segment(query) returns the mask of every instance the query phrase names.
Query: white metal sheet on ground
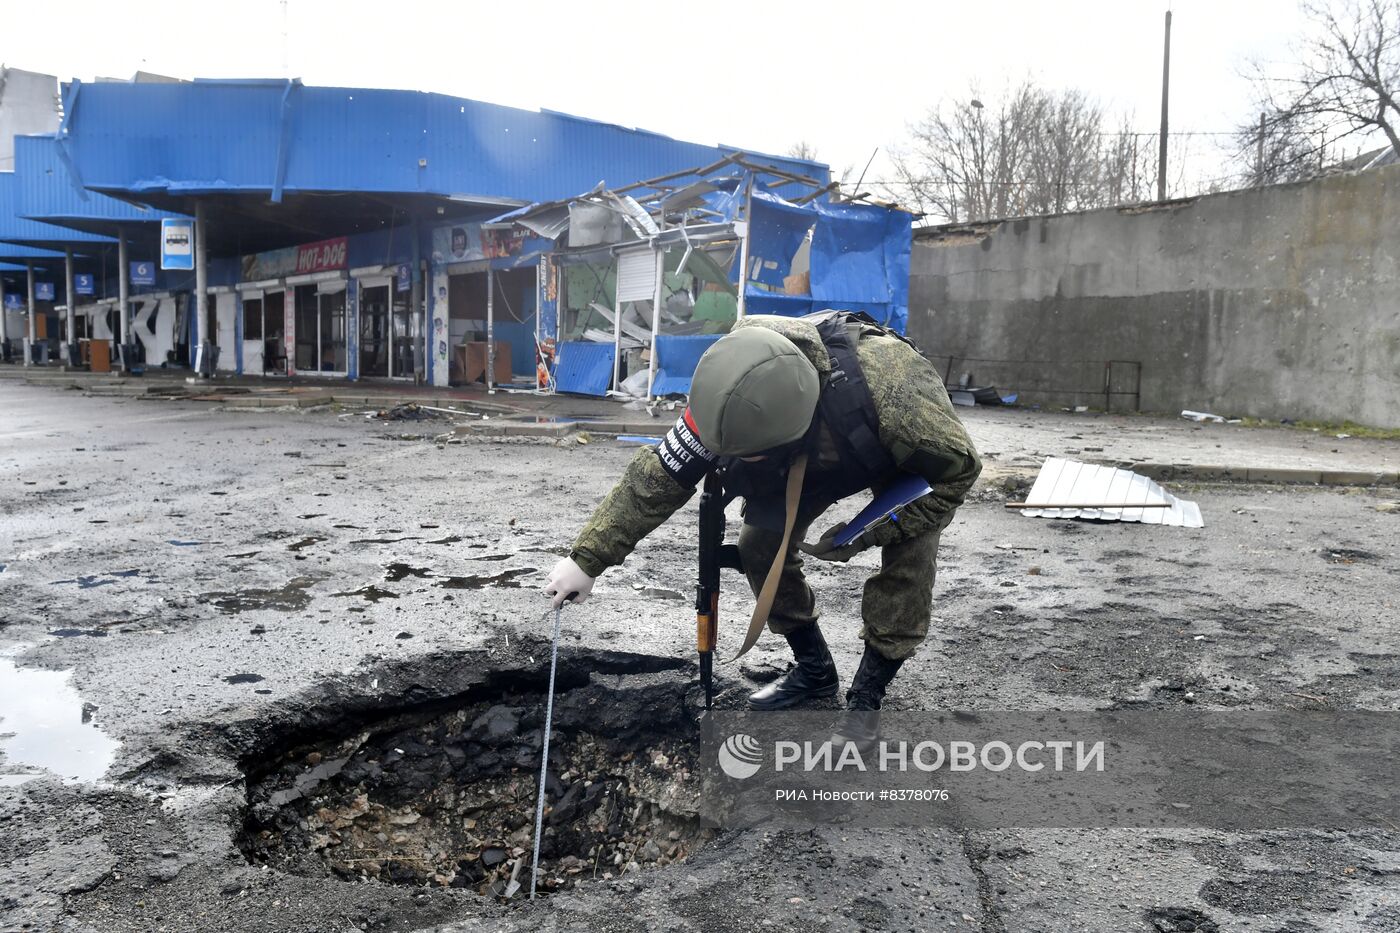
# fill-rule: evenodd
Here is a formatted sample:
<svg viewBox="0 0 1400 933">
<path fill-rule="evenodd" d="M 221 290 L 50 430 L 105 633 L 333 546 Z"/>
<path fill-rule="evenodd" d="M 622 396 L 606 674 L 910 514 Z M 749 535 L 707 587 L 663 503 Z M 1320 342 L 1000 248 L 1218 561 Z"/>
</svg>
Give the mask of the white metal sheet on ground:
<svg viewBox="0 0 1400 933">
<path fill-rule="evenodd" d="M 1053 457 L 1046 460 L 1026 499 L 1027 504 L 1035 507 L 1022 509 L 1021 514 L 1031 517 L 1072 518 L 1107 521 L 1123 521 L 1197 528 L 1204 526 L 1202 514 L 1197 503 L 1179 499 L 1148 478 L 1126 470 Z M 1084 509 L 1055 507 L 1080 504 L 1112 506 L 1108 508 Z M 1170 507 L 1140 507 L 1165 504 Z"/>
</svg>

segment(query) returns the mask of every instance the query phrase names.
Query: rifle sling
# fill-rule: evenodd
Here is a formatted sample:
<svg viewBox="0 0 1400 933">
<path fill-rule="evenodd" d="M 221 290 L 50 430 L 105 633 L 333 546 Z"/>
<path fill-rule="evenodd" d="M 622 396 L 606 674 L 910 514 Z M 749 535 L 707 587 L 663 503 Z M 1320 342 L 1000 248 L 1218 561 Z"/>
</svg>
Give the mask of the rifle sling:
<svg viewBox="0 0 1400 933">
<path fill-rule="evenodd" d="M 731 660 L 736 660 L 744 655 L 756 642 L 769 616 L 781 576 L 798 511 L 808 457 L 804 451 L 794 460 L 787 477 L 785 496 L 785 518 L 782 539 L 761 589 L 741 648 Z"/>
</svg>

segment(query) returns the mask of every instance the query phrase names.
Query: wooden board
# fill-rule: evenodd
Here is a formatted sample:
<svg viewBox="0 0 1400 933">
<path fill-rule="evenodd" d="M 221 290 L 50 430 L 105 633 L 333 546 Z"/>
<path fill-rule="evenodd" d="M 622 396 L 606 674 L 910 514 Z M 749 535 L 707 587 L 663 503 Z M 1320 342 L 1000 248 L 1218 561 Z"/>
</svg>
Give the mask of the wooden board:
<svg viewBox="0 0 1400 933">
<path fill-rule="evenodd" d="M 92 340 L 87 343 L 88 351 L 89 367 L 92 372 L 111 372 L 111 344 L 105 340 Z"/>
<path fill-rule="evenodd" d="M 468 383 L 484 381 L 486 370 L 487 344 L 483 341 L 470 341 L 455 347 L 456 368 L 463 382 Z M 495 348 L 494 382 L 499 384 L 512 382 L 511 357 L 511 344 L 507 341 L 496 341 Z"/>
</svg>

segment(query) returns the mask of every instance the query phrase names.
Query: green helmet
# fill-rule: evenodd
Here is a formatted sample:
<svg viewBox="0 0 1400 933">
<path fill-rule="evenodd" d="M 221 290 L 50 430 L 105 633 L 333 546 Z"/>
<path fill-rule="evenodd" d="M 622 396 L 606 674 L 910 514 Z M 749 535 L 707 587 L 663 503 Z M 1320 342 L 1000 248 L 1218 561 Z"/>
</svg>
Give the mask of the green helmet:
<svg viewBox="0 0 1400 933">
<path fill-rule="evenodd" d="M 794 343 L 771 329 L 756 326 L 738 328 L 720 339 L 701 356 L 693 376 L 689 405 L 702 445 L 720 456 L 749 456 L 798 441 L 806 434 L 818 401 L 820 382 L 815 366 Z"/>
</svg>

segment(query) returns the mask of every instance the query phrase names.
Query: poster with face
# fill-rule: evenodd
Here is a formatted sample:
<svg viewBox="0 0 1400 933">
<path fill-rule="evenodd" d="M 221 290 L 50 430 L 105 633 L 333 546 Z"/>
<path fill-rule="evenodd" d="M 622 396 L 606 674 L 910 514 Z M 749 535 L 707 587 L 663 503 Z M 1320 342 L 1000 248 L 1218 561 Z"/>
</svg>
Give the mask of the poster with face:
<svg viewBox="0 0 1400 933">
<path fill-rule="evenodd" d="M 482 249 L 480 224 L 461 223 L 433 229 L 432 246 L 432 262 L 437 263 L 452 263 L 483 260 L 486 256 Z"/>
<path fill-rule="evenodd" d="M 479 223 L 459 223 L 435 228 L 433 232 L 432 262 L 437 263 L 458 263 L 503 258 L 520 255 L 523 250 L 525 235 L 522 231 L 497 229 L 483 230 Z"/>
</svg>

